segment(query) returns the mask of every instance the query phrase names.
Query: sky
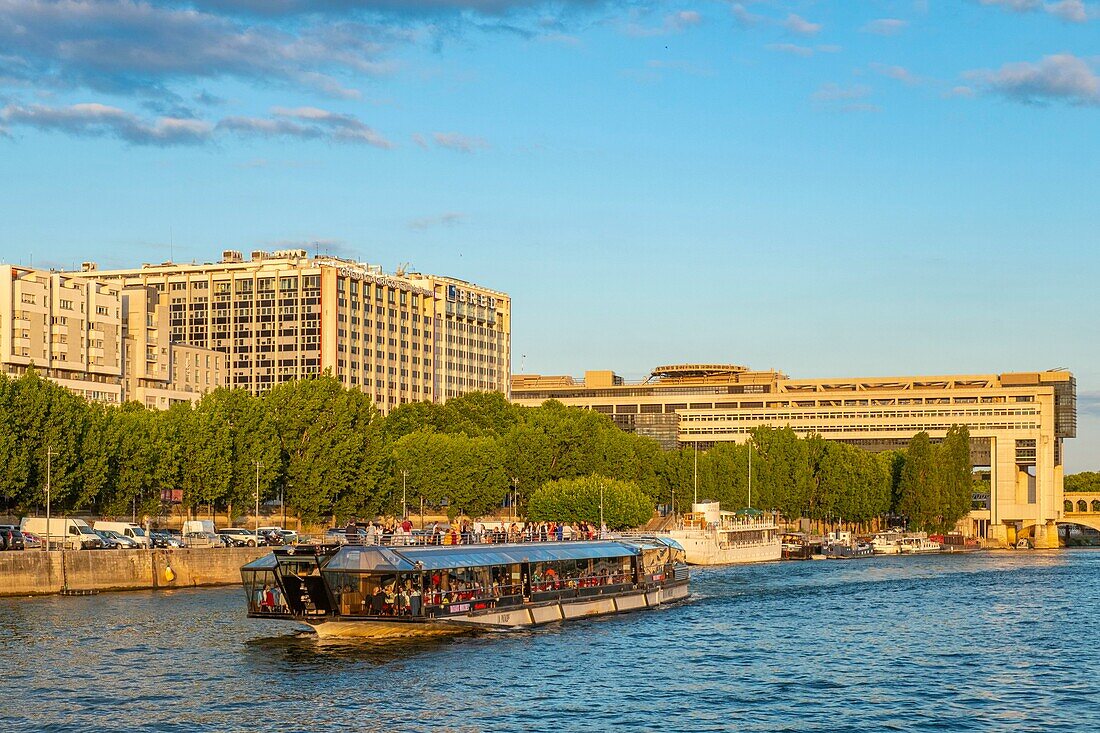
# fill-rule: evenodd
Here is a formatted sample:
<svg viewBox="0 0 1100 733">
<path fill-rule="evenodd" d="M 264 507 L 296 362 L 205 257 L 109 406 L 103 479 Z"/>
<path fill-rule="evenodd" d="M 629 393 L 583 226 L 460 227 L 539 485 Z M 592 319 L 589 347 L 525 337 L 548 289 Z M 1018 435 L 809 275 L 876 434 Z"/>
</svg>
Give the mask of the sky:
<svg viewBox="0 0 1100 733">
<path fill-rule="evenodd" d="M 0 0 L 0 261 L 69 269 L 88 259 L 107 267 L 166 261 L 213 261 L 223 251 L 294 247 L 468 279 L 513 296 L 513 372 L 580 375 L 587 369 L 610 369 L 635 380 L 659 363 L 736 362 L 801 378 L 1007 372 L 1069 367 L 1078 379 L 1078 437 L 1066 446 L 1067 471 L 1100 470 L 1100 228 L 1100 3 L 1077 0 L 791 0 L 656 2 L 497 0 L 208 0 L 150 3 L 127 0 Z"/>
</svg>

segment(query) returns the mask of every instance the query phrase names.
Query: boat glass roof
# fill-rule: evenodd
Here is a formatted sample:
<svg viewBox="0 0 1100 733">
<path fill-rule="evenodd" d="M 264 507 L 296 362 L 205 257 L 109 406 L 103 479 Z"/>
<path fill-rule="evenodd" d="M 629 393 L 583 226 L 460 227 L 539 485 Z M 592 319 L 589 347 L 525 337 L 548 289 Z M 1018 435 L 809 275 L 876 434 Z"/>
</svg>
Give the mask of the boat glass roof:
<svg viewBox="0 0 1100 733">
<path fill-rule="evenodd" d="M 429 570 L 516 564 L 528 562 L 548 562 L 562 560 L 575 560 L 626 557 L 638 555 L 642 548 L 635 543 L 617 542 L 577 542 L 570 543 L 475 545 L 416 547 L 344 547 L 335 554 L 323 568 L 327 571 L 390 572 L 412 572 L 418 569 Z"/>
</svg>

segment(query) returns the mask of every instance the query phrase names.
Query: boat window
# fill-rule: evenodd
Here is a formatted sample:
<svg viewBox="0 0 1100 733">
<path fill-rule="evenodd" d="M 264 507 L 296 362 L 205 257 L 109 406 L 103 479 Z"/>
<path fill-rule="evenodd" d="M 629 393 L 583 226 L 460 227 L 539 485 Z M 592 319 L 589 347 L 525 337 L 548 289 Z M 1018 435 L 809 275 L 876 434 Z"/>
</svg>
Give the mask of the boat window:
<svg viewBox="0 0 1100 733">
<path fill-rule="evenodd" d="M 629 557 L 579 560 L 563 560 L 531 564 L 531 593 L 544 593 L 563 590 L 623 584 L 633 582 Z"/>
</svg>

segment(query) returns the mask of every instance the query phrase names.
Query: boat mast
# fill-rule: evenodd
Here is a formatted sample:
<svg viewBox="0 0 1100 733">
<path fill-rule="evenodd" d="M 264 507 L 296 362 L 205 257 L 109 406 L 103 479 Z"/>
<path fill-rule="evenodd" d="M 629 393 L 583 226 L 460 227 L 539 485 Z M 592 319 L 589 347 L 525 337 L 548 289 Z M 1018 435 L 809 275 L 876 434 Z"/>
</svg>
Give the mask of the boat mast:
<svg viewBox="0 0 1100 733">
<path fill-rule="evenodd" d="M 693 503 L 698 505 L 698 443 L 694 442 L 694 461 L 693 472 L 694 492 Z M 695 511 L 694 506 L 692 511 Z"/>
</svg>

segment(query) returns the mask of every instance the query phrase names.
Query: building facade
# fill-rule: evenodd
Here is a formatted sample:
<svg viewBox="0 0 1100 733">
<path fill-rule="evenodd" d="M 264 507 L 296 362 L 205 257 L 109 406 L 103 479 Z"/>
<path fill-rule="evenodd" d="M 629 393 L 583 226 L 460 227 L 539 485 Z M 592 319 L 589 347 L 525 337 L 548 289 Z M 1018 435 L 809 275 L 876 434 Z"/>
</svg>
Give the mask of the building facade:
<svg viewBox="0 0 1100 733">
<path fill-rule="evenodd" d="M 38 374 L 90 400 L 116 405 L 133 399 L 149 407 L 164 408 L 177 401 L 194 401 L 206 392 L 224 383 L 223 354 L 193 347 L 172 345 L 168 339 L 166 299 L 150 289 L 121 287 L 119 283 L 82 275 L 68 274 L 0 264 L 0 369 L 10 376 L 18 377 L 33 367 Z M 209 364 L 204 370 L 189 370 L 184 366 L 188 362 Z"/>
<path fill-rule="evenodd" d="M 1063 440 L 1076 436 L 1076 386 L 1072 374 L 1063 370 L 1027 373 L 816 380 L 793 380 L 778 372 L 754 372 L 736 365 L 679 365 L 656 368 L 646 381 L 628 384 L 610 372 L 588 372 L 585 379 L 520 375 L 513 378 L 512 397 L 519 404 L 534 405 L 551 398 L 607 414 L 622 428 L 658 438 L 664 445 L 697 445 L 703 449 L 721 441 L 746 442 L 755 426 L 790 427 L 797 433 L 850 443 L 874 451 L 904 448 L 915 433 L 926 431 L 934 441 L 942 439 L 952 425 L 966 425 L 970 431 L 972 464 L 990 475 L 990 496 L 970 515 L 977 535 L 1009 541 L 1017 530 L 1030 534 L 1039 543 L 1057 542 L 1055 523 L 1063 518 Z"/>
<path fill-rule="evenodd" d="M 122 321 L 119 285 L 46 271 L 10 265 L 0 265 L 0 368 L 10 376 L 18 377 L 32 367 L 39 374 L 89 399 L 112 404 L 123 402 L 121 337 Z"/>
<path fill-rule="evenodd" d="M 307 257 L 305 250 L 254 251 L 246 261 L 240 252 L 226 250 L 218 263 L 181 265 L 172 262 L 126 270 L 100 271 L 90 262 L 84 268 L 99 278 L 129 287 L 148 288 L 167 297 L 169 341 L 206 348 L 226 355 L 229 384 L 256 394 L 284 382 L 329 371 L 345 385 L 369 393 L 383 413 L 405 402 L 440 401 L 476 390 L 508 391 L 510 368 L 510 299 L 506 294 L 450 278 L 419 273 L 384 274 L 379 267 L 333 257 Z"/>
<path fill-rule="evenodd" d="M 150 408 L 165 409 L 178 402 L 195 402 L 204 394 L 219 387 L 228 386 L 228 373 L 225 354 L 210 349 L 170 342 L 169 307 L 166 295 L 151 288 L 131 286 L 121 289 L 122 310 L 124 315 L 122 348 L 124 369 L 123 382 L 125 398 Z"/>
</svg>

